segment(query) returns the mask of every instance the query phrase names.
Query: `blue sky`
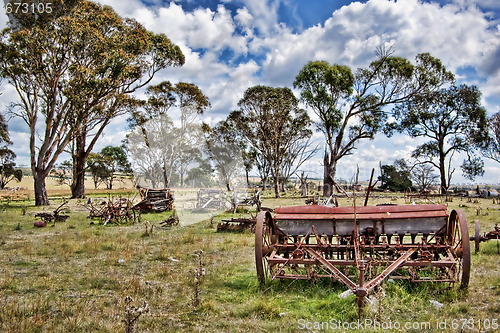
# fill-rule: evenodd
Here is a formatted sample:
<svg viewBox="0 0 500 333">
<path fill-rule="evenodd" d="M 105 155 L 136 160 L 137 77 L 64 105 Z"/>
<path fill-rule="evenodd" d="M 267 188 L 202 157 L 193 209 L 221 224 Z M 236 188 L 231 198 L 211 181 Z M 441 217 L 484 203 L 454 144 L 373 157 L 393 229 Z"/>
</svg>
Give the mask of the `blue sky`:
<svg viewBox="0 0 500 333">
<path fill-rule="evenodd" d="M 491 115 L 500 111 L 500 0 L 459 0 L 437 1 L 403 0 L 396 1 L 382 0 L 361 1 L 277 0 L 172 1 L 154 0 L 99 0 L 98 2 L 112 6 L 121 16 L 134 18 L 151 31 L 164 33 L 181 48 L 186 57 L 186 64 L 180 68 L 164 70 L 156 77 L 154 83 L 165 80 L 196 83 L 210 99 L 213 108 L 204 115 L 203 121 L 213 124 L 220 120 L 237 107 L 237 103 L 247 88 L 258 84 L 291 87 L 295 76 L 308 61 L 321 60 L 350 66 L 354 70 L 368 65 L 375 57 L 374 50 L 381 45 L 394 47 L 396 55 L 413 60 L 416 54 L 426 51 L 441 59 L 448 69 L 457 74 L 460 83 L 476 84 L 483 93 L 483 104 Z M 372 167 L 378 168 L 379 161 L 392 164 L 396 158 L 407 157 L 420 142 L 403 136 L 386 137 L 381 134 L 375 140 L 361 142 L 353 155 L 341 160 L 338 176 L 345 179 L 352 178 L 356 165 L 360 165 L 360 177 L 368 179 Z M 27 163 L 27 132 L 20 121 L 11 120 L 10 129 L 19 163 Z M 125 118 L 114 119 L 95 150 L 119 142 L 127 133 Z M 486 174 L 477 182 L 500 183 L 500 164 L 486 160 Z M 303 169 L 310 172 L 311 177 L 320 177 L 322 168 L 319 157 L 307 163 Z M 16 96 L 5 82 L 1 87 L 0 108 L 4 109 L 8 102 Z M 452 182 L 459 183 L 465 182 L 457 169 Z M 312 138 L 319 144 L 323 143 L 322 135 L 316 132 Z M 6 16 L 0 16 L 0 28 L 6 25 Z M 454 166 L 458 169 L 462 159 L 457 158 Z"/>
</svg>

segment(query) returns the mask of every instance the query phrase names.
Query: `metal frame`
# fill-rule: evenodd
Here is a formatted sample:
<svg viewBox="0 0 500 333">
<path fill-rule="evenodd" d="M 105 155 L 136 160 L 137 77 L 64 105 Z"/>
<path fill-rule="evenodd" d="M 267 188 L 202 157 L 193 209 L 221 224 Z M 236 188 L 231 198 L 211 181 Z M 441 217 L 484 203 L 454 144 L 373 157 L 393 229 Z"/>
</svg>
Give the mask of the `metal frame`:
<svg viewBox="0 0 500 333">
<path fill-rule="evenodd" d="M 255 240 L 255 255 L 258 280 L 264 282 L 266 278 L 277 279 L 307 279 L 330 278 L 347 286 L 357 297 L 357 303 L 361 309 L 365 301 L 365 297 L 390 276 L 394 279 L 407 279 L 413 282 L 443 282 L 452 285 L 459 280 L 461 288 L 468 287 L 470 272 L 470 246 L 467 222 L 464 213 L 460 210 L 454 210 L 448 215 L 445 205 L 407 205 L 401 206 L 349 207 L 301 206 L 276 208 L 274 218 L 269 212 L 260 212 L 257 217 Z"/>
<path fill-rule="evenodd" d="M 480 244 L 481 242 L 485 242 L 489 240 L 496 240 L 497 242 L 497 251 L 500 255 L 500 227 L 496 223 L 493 230 L 487 233 L 484 233 L 481 237 L 480 232 L 480 224 L 479 220 L 475 220 L 475 233 L 474 237 L 470 237 L 470 240 L 475 242 L 475 253 L 478 253 L 480 250 Z"/>
</svg>

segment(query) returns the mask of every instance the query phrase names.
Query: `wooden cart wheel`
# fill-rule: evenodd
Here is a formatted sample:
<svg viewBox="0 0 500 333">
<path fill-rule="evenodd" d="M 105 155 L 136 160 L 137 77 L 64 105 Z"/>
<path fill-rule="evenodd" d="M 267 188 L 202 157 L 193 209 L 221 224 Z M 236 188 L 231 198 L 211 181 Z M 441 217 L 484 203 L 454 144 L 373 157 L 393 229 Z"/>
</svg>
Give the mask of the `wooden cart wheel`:
<svg viewBox="0 0 500 333">
<path fill-rule="evenodd" d="M 477 254 L 480 250 L 480 243 L 481 239 L 480 232 L 480 224 L 479 220 L 476 220 L 475 223 L 475 253 Z"/>
<path fill-rule="evenodd" d="M 264 283 L 268 275 L 268 268 L 269 270 L 267 259 L 271 251 L 272 223 L 273 225 L 272 218 L 269 212 L 263 211 L 258 213 L 257 217 L 255 233 L 255 257 L 257 274 L 259 282 Z"/>
<path fill-rule="evenodd" d="M 448 241 L 452 248 L 452 251 L 456 256 L 458 263 L 457 274 L 457 278 L 460 282 L 460 288 L 467 288 L 469 283 L 470 273 L 471 254 L 470 253 L 470 238 L 468 230 L 468 227 L 465 215 L 462 210 L 453 210 L 449 216 L 448 229 Z"/>
</svg>

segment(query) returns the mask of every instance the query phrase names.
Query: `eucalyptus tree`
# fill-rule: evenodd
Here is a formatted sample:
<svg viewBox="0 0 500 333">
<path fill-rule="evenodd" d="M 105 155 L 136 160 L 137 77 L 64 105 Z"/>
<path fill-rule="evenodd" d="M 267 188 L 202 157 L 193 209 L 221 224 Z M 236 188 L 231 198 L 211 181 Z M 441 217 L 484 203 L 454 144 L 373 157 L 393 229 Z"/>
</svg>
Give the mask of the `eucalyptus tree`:
<svg viewBox="0 0 500 333">
<path fill-rule="evenodd" d="M 106 146 L 100 151 L 99 155 L 103 158 L 104 164 L 108 172 L 107 171 L 108 176 L 103 179 L 106 184 L 107 189 L 112 189 L 114 180 L 117 176 L 116 173 L 121 173 L 129 176 L 132 172 L 131 166 L 129 162 L 125 151 L 122 147 L 110 146 Z"/>
<path fill-rule="evenodd" d="M 110 176 L 110 172 L 107 166 L 109 158 L 104 157 L 99 153 L 93 153 L 93 152 L 89 154 L 86 162 L 87 164 L 86 170 L 90 173 L 94 184 L 94 189 L 98 189 L 98 187 L 101 183 L 105 183 L 105 180 Z"/>
<path fill-rule="evenodd" d="M 487 146 L 483 149 L 482 154 L 486 157 L 500 163 L 500 112 L 495 113 L 489 120 L 489 124 L 490 140 Z"/>
<path fill-rule="evenodd" d="M 182 187 L 184 183 L 184 177 L 187 173 L 187 167 L 201 157 L 200 148 L 203 144 L 201 126 L 197 122 L 199 118 L 210 106 L 208 98 L 195 84 L 182 82 L 173 85 L 167 80 L 156 85 L 147 87 L 148 98 L 141 108 L 136 109 L 129 120 L 131 127 L 134 131 L 128 135 L 128 148 L 132 158 L 141 170 L 154 185 L 163 182 L 165 187 L 169 187 L 174 171 L 178 170 Z M 179 107 L 178 125 L 173 123 L 173 118 L 167 114 L 172 107 Z M 157 177 L 160 171 L 163 177 Z"/>
<path fill-rule="evenodd" d="M 378 59 L 374 61 L 366 68 L 358 69 L 354 74 L 349 67 L 337 64 L 331 65 L 324 61 L 313 61 L 306 64 L 296 77 L 294 87 L 301 89 L 301 99 L 318 115 L 317 129 L 325 135 L 324 170 L 324 195 L 328 197 L 332 193 L 337 166 L 340 159 L 351 154 L 361 140 L 374 138 L 375 134 L 382 129 L 387 118 L 385 107 L 392 106 L 408 101 L 428 90 L 433 90 L 445 83 L 453 81 L 453 74 L 447 71 L 440 61 L 426 53 L 417 55 L 415 65 L 406 59 L 393 56 L 390 50 L 379 49 L 377 53 Z"/>
<path fill-rule="evenodd" d="M 178 157 L 177 148 L 177 141 L 180 135 L 179 129 L 175 127 L 171 118 L 166 114 L 162 114 L 155 119 L 146 122 L 140 126 L 135 127 L 127 136 L 127 149 L 134 166 L 134 170 L 143 175 L 146 179 L 150 181 L 153 188 L 159 187 L 161 183 L 165 189 L 169 187 L 175 168 L 175 163 Z"/>
<path fill-rule="evenodd" d="M 60 154 L 66 149 L 71 141 L 75 139 L 73 152 L 74 182 L 72 188 L 74 197 L 84 196 L 83 180 L 86 158 L 111 119 L 136 104 L 130 93 L 148 84 L 159 70 L 172 66 L 178 66 L 184 64 L 184 57 L 179 47 L 173 44 L 165 35 L 152 33 L 132 19 L 122 19 L 108 6 L 102 6 L 92 1 L 66 1 L 51 1 L 54 15 L 44 13 L 25 17 L 20 14 L 19 19 L 3 32 L 0 41 L 0 72 L 14 87 L 20 100 L 11 107 L 12 114 L 21 117 L 29 127 L 31 164 L 34 180 L 36 205 L 49 204 L 45 180 Z"/>
<path fill-rule="evenodd" d="M 8 183 L 15 179 L 19 182 L 23 178 L 23 173 L 21 169 L 16 169 L 14 160 L 16 157 L 16 155 L 8 146 L 12 144 L 8 131 L 8 127 L 4 117 L 1 113 L 0 116 L 0 189 L 4 189 Z"/>
<path fill-rule="evenodd" d="M 240 171 L 243 172 L 244 168 L 241 141 L 239 141 L 234 128 L 230 122 L 226 121 L 221 121 L 211 128 L 208 124 L 203 124 L 202 127 L 205 139 L 205 149 L 208 154 L 209 158 L 218 174 L 221 181 L 226 187 L 227 191 L 232 191 L 231 185 L 235 183 L 234 178 L 238 176 Z"/>
<path fill-rule="evenodd" d="M 272 174 L 276 198 L 280 197 L 279 182 L 286 160 L 290 158 L 291 150 L 297 142 L 305 142 L 312 132 L 309 128 L 311 121 L 306 111 L 298 107 L 298 101 L 289 88 L 276 88 L 264 86 L 254 86 L 246 90 L 243 98 L 238 102 L 239 110 L 232 112 L 229 117 L 246 141 L 249 147 L 257 152 L 268 166 Z"/>
<path fill-rule="evenodd" d="M 395 130 L 415 138 L 420 136 L 429 140 L 419 146 L 412 152 L 412 157 L 425 164 L 433 165 L 439 172 L 441 189 L 443 193 L 449 188 L 454 170 L 452 163 L 453 155 L 457 152 L 463 152 L 467 156 L 461 167 L 465 177 L 472 180 L 476 176 L 484 174 L 483 161 L 475 155 L 475 150 L 485 148 L 489 141 L 487 116 L 486 111 L 481 105 L 481 94 L 476 86 L 461 85 L 459 86 L 453 85 L 447 88 L 420 95 L 397 106 L 393 111 L 395 121 L 388 124 L 387 132 L 390 134 Z"/>
<path fill-rule="evenodd" d="M 102 183 L 106 184 L 107 189 L 112 189 L 115 178 L 117 178 L 117 173 L 121 173 L 127 176 L 132 174 L 132 170 L 125 151 L 122 147 L 106 146 L 98 153 L 90 153 L 87 159 L 87 166 L 88 170 L 92 176 L 95 188 L 97 189 L 99 184 Z"/>
</svg>

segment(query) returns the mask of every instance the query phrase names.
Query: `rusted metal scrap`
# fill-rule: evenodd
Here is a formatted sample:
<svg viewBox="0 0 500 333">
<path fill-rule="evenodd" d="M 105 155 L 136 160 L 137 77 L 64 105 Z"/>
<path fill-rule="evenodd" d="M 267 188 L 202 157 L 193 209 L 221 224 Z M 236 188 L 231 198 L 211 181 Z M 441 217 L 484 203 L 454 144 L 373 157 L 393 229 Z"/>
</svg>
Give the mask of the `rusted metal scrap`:
<svg viewBox="0 0 500 333">
<path fill-rule="evenodd" d="M 141 212 L 148 211 L 153 211 L 160 212 L 173 209 L 174 197 L 173 192 L 169 189 L 150 189 L 142 188 L 139 190 L 141 197 L 141 201 L 134 206 L 135 209 L 140 209 Z"/>
<path fill-rule="evenodd" d="M 255 231 L 256 219 L 255 217 L 251 217 L 249 218 L 233 218 L 224 220 L 223 219 L 221 223 L 218 223 L 217 228 L 217 232 L 232 231 L 239 231 L 250 230 L 248 231 L 253 232 Z"/>
<path fill-rule="evenodd" d="M 276 208 L 274 216 L 267 212 L 262 212 L 257 215 L 255 238 L 255 256 L 258 279 L 263 282 L 267 279 L 309 279 L 328 278 L 343 283 L 355 294 L 360 311 L 365 301 L 365 297 L 388 278 L 409 280 L 413 282 L 440 282 L 451 286 L 458 282 L 462 288 L 468 287 L 470 272 L 470 243 L 467 223 L 464 213 L 460 210 L 454 210 L 448 213 L 445 205 L 429 205 L 379 206 L 347 207 L 330 207 L 315 205 Z"/>
<path fill-rule="evenodd" d="M 250 208 L 254 206 L 255 205 L 258 212 L 262 210 L 262 201 L 260 195 L 261 191 L 255 191 L 251 194 L 250 195 L 246 192 L 242 195 L 236 191 L 234 191 L 232 197 L 231 204 L 233 212 L 236 213 L 237 208 L 241 206 L 249 206 Z"/>
<path fill-rule="evenodd" d="M 480 233 L 480 224 L 479 220 L 475 220 L 475 235 L 469 239 L 475 241 L 475 253 L 478 253 L 480 249 L 480 244 L 481 242 L 485 242 L 489 240 L 497 240 L 497 250 L 500 255 L 500 227 L 496 223 L 493 230 L 489 232 L 482 235 Z"/>
<path fill-rule="evenodd" d="M 35 214 L 34 216 L 40 218 L 41 220 L 42 221 L 38 221 L 33 224 L 37 227 L 43 227 L 47 225 L 49 223 L 53 223 L 54 226 L 56 222 L 65 222 L 69 217 L 69 215 L 64 215 L 60 214 L 61 211 L 68 202 L 69 201 L 64 201 L 61 205 L 56 208 L 52 213 L 44 212 L 40 212 Z"/>
<path fill-rule="evenodd" d="M 196 209 L 218 209 L 225 208 L 227 203 L 226 194 L 225 190 L 217 189 L 202 189 L 204 188 L 198 190 L 197 197 Z"/>
<path fill-rule="evenodd" d="M 325 206 L 334 207 L 338 206 L 338 204 L 337 195 L 333 194 L 330 197 L 326 198 L 322 198 L 320 195 L 311 197 L 306 199 L 305 202 L 306 205 L 321 205 Z"/>
<path fill-rule="evenodd" d="M 167 219 L 160 222 L 160 226 L 166 228 L 179 225 L 179 219 L 175 210 L 173 212 Z"/>
<path fill-rule="evenodd" d="M 100 222 L 106 225 L 110 222 L 118 225 L 125 223 L 135 223 L 140 221 L 140 210 L 135 208 L 130 199 L 121 197 L 117 198 L 109 197 L 107 201 L 103 201 L 96 205 L 95 206 L 92 200 L 88 200 L 84 206 L 89 210 L 89 216 L 86 218 L 98 218 Z"/>
</svg>

